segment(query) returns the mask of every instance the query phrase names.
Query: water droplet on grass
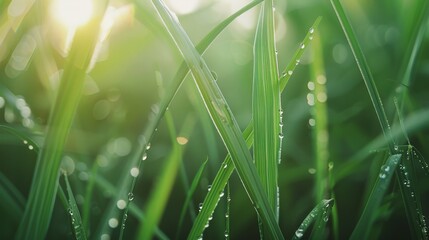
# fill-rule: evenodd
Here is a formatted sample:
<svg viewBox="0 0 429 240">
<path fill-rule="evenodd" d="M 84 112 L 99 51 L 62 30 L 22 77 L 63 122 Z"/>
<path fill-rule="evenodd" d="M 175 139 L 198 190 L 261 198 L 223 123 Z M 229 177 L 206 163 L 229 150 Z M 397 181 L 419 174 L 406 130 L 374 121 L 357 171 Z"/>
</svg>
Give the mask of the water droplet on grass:
<svg viewBox="0 0 429 240">
<path fill-rule="evenodd" d="M 134 199 L 134 194 L 131 192 L 129 192 L 128 195 L 128 199 L 129 201 L 133 201 Z"/>
<path fill-rule="evenodd" d="M 147 157 L 147 153 L 144 153 L 142 157 L 142 161 L 145 161 L 146 160 L 148 156 Z"/>
<path fill-rule="evenodd" d="M 309 30 L 309 33 L 312 34 L 314 33 L 314 28 L 312 26 Z"/>
<path fill-rule="evenodd" d="M 300 228 L 296 230 L 295 235 L 297 238 L 302 238 L 303 237 L 303 233 L 304 233 L 303 229 Z"/>
<path fill-rule="evenodd" d="M 303 49 L 305 48 L 305 44 L 303 43 L 301 43 L 300 48 Z"/>
<path fill-rule="evenodd" d="M 290 69 L 287 73 L 290 75 L 294 74 L 293 73 L 292 69 L 291 71 Z"/>
</svg>

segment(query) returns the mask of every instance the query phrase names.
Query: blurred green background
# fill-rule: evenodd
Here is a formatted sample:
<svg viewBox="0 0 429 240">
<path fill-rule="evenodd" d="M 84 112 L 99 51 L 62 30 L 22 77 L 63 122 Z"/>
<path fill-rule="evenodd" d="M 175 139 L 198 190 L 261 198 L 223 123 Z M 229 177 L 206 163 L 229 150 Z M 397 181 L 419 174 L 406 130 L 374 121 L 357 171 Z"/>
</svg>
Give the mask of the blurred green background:
<svg viewBox="0 0 429 240">
<path fill-rule="evenodd" d="M 100 43 L 99 53 L 93 68 L 89 73 L 64 155 L 74 171 L 70 176 L 78 204 L 83 201 L 89 170 L 94 163 L 100 165 L 99 173 L 114 185 L 118 185 L 118 178 L 136 146 L 139 138 L 166 87 L 174 76 L 182 59 L 174 44 L 164 30 L 150 1 L 111 0 L 109 4 L 113 19 L 109 35 Z M 28 9 L 32 1 L 1 0 L 0 8 L 0 124 L 13 127 L 32 137 L 41 144 L 60 75 L 65 63 L 67 30 L 52 14 L 49 0 L 38 0 Z M 322 43 L 327 80 L 329 131 L 329 160 L 332 164 L 332 175 L 344 166 L 369 143 L 382 133 L 363 81 L 346 40 L 329 1 L 275 1 L 276 31 L 279 69 L 284 69 L 317 16 L 324 17 L 318 29 Z M 286 237 L 291 236 L 314 205 L 314 154 L 309 123 L 310 111 L 307 100 L 312 52 L 309 48 L 282 95 L 284 131 L 282 162 L 279 167 L 280 199 L 280 225 Z M 424 0 L 384 0 L 376 1 L 363 0 L 359 1 L 342 1 L 370 66 L 391 122 L 397 122 L 392 96 L 401 83 L 400 77 L 411 35 Z M 251 118 L 252 59 L 253 43 L 259 6 L 234 21 L 215 41 L 204 56 L 242 129 L 247 125 Z M 191 180 L 204 160 L 209 159 L 208 167 L 193 199 L 196 210 L 227 153 L 200 101 L 192 79 L 188 76 L 169 108 L 179 134 L 189 134 L 183 164 L 187 176 Z M 339 216 L 340 239 L 347 238 L 353 230 L 373 181 L 385 156 L 381 147 L 364 152 L 362 161 L 337 182 L 334 189 Z M 214 26 L 249 2 L 241 0 L 171 0 L 166 3 L 175 12 L 194 43 L 198 43 Z M 26 197 L 28 193 L 37 155 L 16 136 L 0 129 L 0 172 Z M 414 116 L 417 122 L 429 113 L 429 31 L 426 32 L 412 70 L 411 83 L 406 88 L 409 92 L 402 118 L 406 121 Z M 135 204 L 144 207 L 154 182 L 171 147 L 166 126 L 163 122 L 156 133 L 135 190 Z M 233 174 L 231 181 L 231 238 L 258 238 L 257 217 L 237 175 Z M 384 211 L 383 220 L 377 227 L 384 238 L 406 239 L 409 233 L 401 198 L 395 193 Z M 178 217 L 186 194 L 179 179 L 175 185 L 161 223 L 160 228 L 169 236 L 174 236 Z M 429 156 L 429 122 L 411 123 L 413 128 L 407 133 L 412 143 L 425 157 Z M 72 237 L 65 209 L 60 204 L 55 208 L 48 239 Z M 16 230 L 20 219 L 13 215 L 0 198 L 0 238 L 10 238 Z M 223 238 L 224 228 L 225 197 L 214 212 L 214 218 L 204 235 L 208 239 Z M 104 189 L 96 186 L 91 211 L 91 226 L 96 226 L 109 201 Z M 429 178 L 422 175 L 418 187 L 424 193 L 422 203 L 429 201 Z M 138 220 L 129 216 L 125 238 L 134 236 Z M 188 215 L 182 232 L 184 237 L 192 223 Z M 22 2 L 25 14 L 19 15 L 13 5 Z M 190 124 L 189 129 L 181 133 L 179 129 Z M 424 205 L 423 209 L 428 217 L 429 207 Z M 401 136 L 398 140 L 401 144 L 407 144 Z M 107 157 L 95 161 L 100 154 Z"/>
</svg>

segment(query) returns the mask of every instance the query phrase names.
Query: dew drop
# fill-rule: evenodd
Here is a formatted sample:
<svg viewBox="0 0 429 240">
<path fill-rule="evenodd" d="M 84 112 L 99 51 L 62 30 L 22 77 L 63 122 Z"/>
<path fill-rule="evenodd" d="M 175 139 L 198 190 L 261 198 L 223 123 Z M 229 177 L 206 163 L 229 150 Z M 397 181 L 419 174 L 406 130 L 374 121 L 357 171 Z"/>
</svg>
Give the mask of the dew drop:
<svg viewBox="0 0 429 240">
<path fill-rule="evenodd" d="M 212 187 L 212 185 L 208 185 L 208 191 L 210 191 Z"/>
<path fill-rule="evenodd" d="M 303 229 L 299 228 L 300 229 L 296 230 L 295 235 L 297 238 L 302 238 L 303 236 Z"/>
<path fill-rule="evenodd" d="M 309 33 L 312 34 L 314 33 L 314 28 L 312 26 L 309 30 Z"/>
<path fill-rule="evenodd" d="M 313 40 L 313 35 L 310 35 L 309 38 L 309 40 Z"/>
<path fill-rule="evenodd" d="M 314 168 L 309 168 L 308 170 L 309 174 L 314 175 L 316 173 L 316 169 Z"/>
<path fill-rule="evenodd" d="M 199 203 L 199 211 L 201 211 L 203 207 L 203 203 Z"/>
<path fill-rule="evenodd" d="M 133 201 L 134 199 L 134 194 L 131 192 L 129 192 L 128 195 L 128 199 L 129 201 Z"/>
<path fill-rule="evenodd" d="M 142 161 L 145 161 L 146 160 L 148 156 L 147 157 L 147 153 L 144 153 L 142 157 Z"/>
<path fill-rule="evenodd" d="M 111 239 L 109 234 L 103 234 L 100 236 L 100 240 L 110 240 Z"/>
<path fill-rule="evenodd" d="M 151 148 L 151 144 L 149 142 L 146 146 L 146 150 L 149 150 Z"/>
<path fill-rule="evenodd" d="M 279 138 L 281 139 L 285 138 L 284 137 L 283 133 L 279 133 Z"/>
<path fill-rule="evenodd" d="M 382 171 L 379 175 L 379 176 L 381 179 L 385 179 L 386 178 L 386 174 L 383 172 Z"/>
<path fill-rule="evenodd" d="M 305 44 L 303 43 L 301 43 L 300 48 L 303 49 L 305 48 Z"/>
<path fill-rule="evenodd" d="M 229 237 L 229 233 L 227 232 L 226 231 L 224 235 L 226 239 L 227 238 Z"/>
<path fill-rule="evenodd" d="M 224 195 L 224 192 L 222 191 L 219 196 L 221 199 Z"/>
<path fill-rule="evenodd" d="M 293 73 L 292 69 L 291 71 L 290 69 L 287 73 L 289 74 L 287 75 L 292 75 Z"/>
<path fill-rule="evenodd" d="M 228 165 L 226 163 L 223 168 L 226 169 Z"/>
<path fill-rule="evenodd" d="M 28 149 L 31 150 L 35 149 L 34 148 L 32 145 L 28 145 Z"/>
<path fill-rule="evenodd" d="M 28 144 L 28 141 L 27 140 L 23 140 L 24 145 L 25 144 Z"/>
</svg>

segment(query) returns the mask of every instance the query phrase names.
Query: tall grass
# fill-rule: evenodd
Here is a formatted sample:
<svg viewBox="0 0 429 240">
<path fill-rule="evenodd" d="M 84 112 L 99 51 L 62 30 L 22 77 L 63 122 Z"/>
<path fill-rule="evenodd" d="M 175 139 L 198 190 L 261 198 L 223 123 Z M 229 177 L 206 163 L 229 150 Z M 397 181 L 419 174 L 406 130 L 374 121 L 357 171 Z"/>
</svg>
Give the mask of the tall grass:
<svg viewBox="0 0 429 240">
<path fill-rule="evenodd" d="M 420 0 L 410 3 L 400 0 L 373 3 L 347 3 L 352 11 L 345 11 L 339 0 L 330 0 L 334 11 L 330 11 L 329 2 L 312 2 L 262 0 L 242 1 L 198 1 L 179 6 L 177 1 L 105 1 L 94 3 L 95 13 L 90 22 L 77 29 L 67 56 L 57 43 L 62 35 L 44 7 L 51 1 L 12 1 L 0 2 L 0 214 L 0 238 L 32 239 L 59 238 L 86 239 L 208 239 L 216 238 L 284 239 L 285 235 L 297 239 L 335 239 L 400 238 L 429 239 L 426 221 L 429 166 L 424 156 L 428 154 L 426 140 L 429 117 L 425 95 L 426 63 L 428 1 Z M 416 17 L 395 17 L 400 9 Z M 353 29 L 351 22 L 356 22 L 368 29 Z M 363 78 L 366 89 L 357 84 Z M 57 83 L 52 76 L 61 73 Z M 106 34 L 107 29 L 121 34 Z M 213 30 L 205 32 L 206 27 L 213 25 Z M 115 21 L 106 22 L 113 14 Z M 195 46 L 193 39 L 201 39 Z M 372 104 L 374 111 L 367 109 Z"/>
</svg>

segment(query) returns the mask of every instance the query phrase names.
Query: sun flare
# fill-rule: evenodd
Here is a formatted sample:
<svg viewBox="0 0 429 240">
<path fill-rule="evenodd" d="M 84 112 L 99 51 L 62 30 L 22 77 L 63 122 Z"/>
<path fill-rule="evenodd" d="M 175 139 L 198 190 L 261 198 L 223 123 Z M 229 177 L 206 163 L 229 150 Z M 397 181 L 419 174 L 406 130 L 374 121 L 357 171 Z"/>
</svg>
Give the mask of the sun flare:
<svg viewBox="0 0 429 240">
<path fill-rule="evenodd" d="M 51 10 L 53 17 L 57 20 L 62 24 L 71 29 L 74 29 L 78 27 L 83 25 L 89 21 L 93 12 L 93 4 L 91 0 L 53 0 Z"/>
</svg>

